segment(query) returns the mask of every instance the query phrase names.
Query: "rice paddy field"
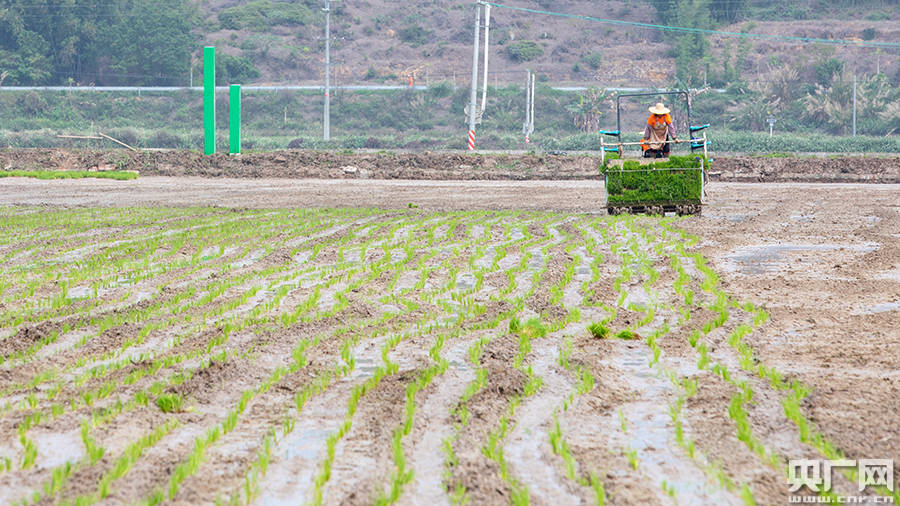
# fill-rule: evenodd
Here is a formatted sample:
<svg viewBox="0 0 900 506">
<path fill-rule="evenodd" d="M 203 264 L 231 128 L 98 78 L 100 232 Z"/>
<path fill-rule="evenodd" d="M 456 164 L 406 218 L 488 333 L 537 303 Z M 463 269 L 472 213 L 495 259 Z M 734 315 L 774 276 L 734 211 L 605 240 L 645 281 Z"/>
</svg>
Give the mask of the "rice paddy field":
<svg viewBox="0 0 900 506">
<path fill-rule="evenodd" d="M 897 364 L 900 293 L 900 214 L 893 190 L 846 189 L 870 199 L 848 211 L 846 199 L 828 189 L 809 188 L 807 204 L 793 197 L 798 188 L 718 187 L 703 217 L 610 216 L 576 211 L 403 209 L 170 207 L 163 205 L 73 207 L 2 203 L 0 222 L 0 504 L 781 504 L 811 491 L 789 492 L 788 459 L 900 459 Z M 820 498 L 862 494 L 887 502 L 899 499 L 894 483 L 858 490 L 855 468 L 843 468 Z"/>
</svg>

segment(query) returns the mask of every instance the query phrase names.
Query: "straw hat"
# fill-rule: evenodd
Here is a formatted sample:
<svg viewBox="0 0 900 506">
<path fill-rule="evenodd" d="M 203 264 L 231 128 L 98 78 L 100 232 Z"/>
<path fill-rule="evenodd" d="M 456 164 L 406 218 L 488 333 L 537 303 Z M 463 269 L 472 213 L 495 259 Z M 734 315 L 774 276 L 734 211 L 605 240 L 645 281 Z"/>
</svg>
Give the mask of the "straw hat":
<svg viewBox="0 0 900 506">
<path fill-rule="evenodd" d="M 666 108 L 663 103 L 658 103 L 648 109 L 652 114 L 663 115 L 670 113 L 670 109 Z"/>
</svg>

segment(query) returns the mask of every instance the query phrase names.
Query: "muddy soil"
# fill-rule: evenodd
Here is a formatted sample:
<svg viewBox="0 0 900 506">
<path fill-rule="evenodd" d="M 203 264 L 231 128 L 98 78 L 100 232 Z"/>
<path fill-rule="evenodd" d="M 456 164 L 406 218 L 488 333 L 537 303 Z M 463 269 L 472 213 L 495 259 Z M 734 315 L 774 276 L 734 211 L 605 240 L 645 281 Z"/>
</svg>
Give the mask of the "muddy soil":
<svg viewBox="0 0 900 506">
<path fill-rule="evenodd" d="M 0 149 L 0 168 L 7 170 L 47 169 L 52 170 L 135 170 L 145 176 L 197 176 L 211 178 L 283 178 L 449 180 L 552 180 L 601 179 L 598 168 L 600 162 L 599 153 L 567 154 L 525 154 L 430 152 L 334 152 L 299 150 L 251 153 L 235 156 L 220 154 L 209 156 L 189 151 L 153 151 L 38 149 Z M 782 158 L 735 156 L 716 157 L 710 176 L 713 181 L 751 182 L 837 182 L 900 183 L 900 156 L 836 156 L 823 157 L 790 157 Z"/>
<path fill-rule="evenodd" d="M 900 374 L 900 185 L 710 183 L 704 215 L 680 219 L 605 217 L 602 186 L 593 181 L 499 182 L 265 180 L 149 177 L 127 182 L 0 180 L 0 288 L 0 379 L 0 503 L 11 503 L 40 492 L 43 504 L 73 501 L 84 494 L 119 504 L 162 498 L 174 503 L 254 502 L 258 504 L 367 503 L 396 494 L 400 504 L 445 503 L 464 498 L 479 504 L 504 504 L 525 493 L 533 504 L 594 504 L 598 489 L 611 504 L 742 504 L 749 493 L 758 504 L 785 504 L 791 496 L 785 468 L 788 460 L 831 458 L 822 440 L 846 459 L 900 459 Z M 115 272 L 97 271 L 99 305 L 89 290 L 72 303 L 50 308 L 67 276 L 105 263 L 116 261 Z M 777 389 L 754 368 L 762 365 L 809 389 L 798 409 L 815 437 L 809 440 L 783 408 L 791 390 Z M 693 253 L 701 253 L 718 277 L 717 289 L 734 303 L 725 322 L 714 323 L 720 315 Z M 536 315 L 553 331 L 529 344 L 508 328 L 513 314 L 523 322 Z M 607 317 L 611 333 L 633 328 L 641 339 L 595 339 L 584 327 Z M 840 495 L 885 495 L 885 488 L 868 487 L 860 494 L 852 478 L 838 473 L 834 487 Z M 753 390 L 742 430 L 735 419 L 735 403 L 746 387 Z M 418 391 L 409 390 L 424 370 L 443 359 L 447 366 Z M 752 358 L 744 362 L 731 337 L 745 325 Z M 183 397 L 184 407 L 165 413 L 156 403 L 163 394 Z M 678 288 L 672 260 L 679 260 L 688 279 Z M 701 368 L 695 334 L 714 365 Z M 204 210 L 197 205 L 233 206 L 234 211 Z M 132 463 L 125 474 L 114 473 L 122 458 Z M 335 207 L 406 208 L 389 212 Z M 141 291 L 146 302 L 121 306 Z M 71 327 L 48 341 L 64 321 Z M 146 341 L 117 351 L 146 333 Z"/>
</svg>

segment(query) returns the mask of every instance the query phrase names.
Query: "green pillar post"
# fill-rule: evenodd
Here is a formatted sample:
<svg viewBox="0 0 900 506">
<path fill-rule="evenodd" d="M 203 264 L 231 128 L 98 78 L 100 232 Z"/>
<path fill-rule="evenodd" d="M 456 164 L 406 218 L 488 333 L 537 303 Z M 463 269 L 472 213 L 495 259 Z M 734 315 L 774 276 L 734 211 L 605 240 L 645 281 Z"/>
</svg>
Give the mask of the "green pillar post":
<svg viewBox="0 0 900 506">
<path fill-rule="evenodd" d="M 209 46 L 205 46 L 203 53 L 204 83 L 204 154 L 211 155 L 215 154 L 215 83 L 215 47 Z"/>
<path fill-rule="evenodd" d="M 240 154 L 241 134 L 241 85 L 233 83 L 230 87 L 230 114 L 229 125 L 230 155 Z"/>
</svg>

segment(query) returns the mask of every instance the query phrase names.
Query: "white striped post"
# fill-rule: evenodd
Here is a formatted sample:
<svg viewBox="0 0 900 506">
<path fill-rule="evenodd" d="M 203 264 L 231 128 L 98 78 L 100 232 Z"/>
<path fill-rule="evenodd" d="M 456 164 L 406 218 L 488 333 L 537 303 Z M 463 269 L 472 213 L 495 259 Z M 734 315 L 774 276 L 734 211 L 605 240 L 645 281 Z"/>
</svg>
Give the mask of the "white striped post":
<svg viewBox="0 0 900 506">
<path fill-rule="evenodd" d="M 473 130 L 469 130 L 468 141 L 468 150 L 472 151 L 473 150 L 475 149 L 475 131 Z"/>
</svg>

